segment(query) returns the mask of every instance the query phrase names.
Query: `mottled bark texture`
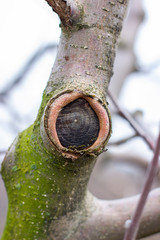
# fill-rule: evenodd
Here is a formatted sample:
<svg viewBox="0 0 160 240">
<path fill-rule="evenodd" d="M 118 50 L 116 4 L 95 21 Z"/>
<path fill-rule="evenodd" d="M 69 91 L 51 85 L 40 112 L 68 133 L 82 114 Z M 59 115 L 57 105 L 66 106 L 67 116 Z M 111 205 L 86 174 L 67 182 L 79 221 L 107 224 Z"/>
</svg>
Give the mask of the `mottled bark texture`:
<svg viewBox="0 0 160 240">
<path fill-rule="evenodd" d="M 128 0 L 84 0 L 78 1 L 46 0 L 59 15 L 61 19 L 62 34 L 56 60 L 50 78 L 44 91 L 42 102 L 37 118 L 32 126 L 19 134 L 9 149 L 2 165 L 2 174 L 8 194 L 8 214 L 5 229 L 1 240 L 32 240 L 93 239 L 122 239 L 124 228 L 124 222 L 130 217 L 137 200 L 133 198 L 122 201 L 109 202 L 97 200 L 87 190 L 87 184 L 96 160 L 96 156 L 103 152 L 111 131 L 111 124 L 106 99 L 107 88 L 111 77 L 117 41 L 122 28 L 128 4 Z M 158 190 L 151 195 L 140 232 L 141 236 L 158 231 L 159 225 L 154 224 L 160 217 L 156 210 L 150 212 L 150 208 L 159 209 L 160 201 L 158 201 L 160 194 Z M 80 132 L 85 132 L 83 126 L 91 127 L 97 132 L 91 140 L 84 142 Z M 68 143 L 74 128 L 79 130 L 78 136 L 72 144 Z M 98 119 L 88 124 L 90 117 L 84 117 L 83 111 L 79 116 L 80 106 L 85 112 L 85 116 L 96 115 Z M 66 131 L 60 128 L 61 120 L 65 122 Z M 148 221 L 148 211 L 151 214 Z M 150 228 L 146 227 L 149 222 Z M 74 107 L 71 103 L 75 101 Z M 84 102 L 83 106 L 78 104 Z M 71 110 L 67 112 L 71 105 Z M 154 206 L 151 205 L 154 200 Z"/>
</svg>

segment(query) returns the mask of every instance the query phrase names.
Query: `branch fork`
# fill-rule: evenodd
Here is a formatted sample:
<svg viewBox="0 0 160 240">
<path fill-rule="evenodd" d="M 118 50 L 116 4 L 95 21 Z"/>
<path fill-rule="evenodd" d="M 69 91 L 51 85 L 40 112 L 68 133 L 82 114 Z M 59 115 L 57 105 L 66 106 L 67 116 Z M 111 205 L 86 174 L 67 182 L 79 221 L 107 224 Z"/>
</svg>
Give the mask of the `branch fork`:
<svg viewBox="0 0 160 240">
<path fill-rule="evenodd" d="M 52 7 L 53 11 L 55 11 L 59 16 L 63 25 L 68 28 L 70 28 L 72 26 L 73 22 L 78 20 L 81 17 L 82 7 L 78 2 L 77 0 L 46 0 L 48 4 Z"/>
</svg>

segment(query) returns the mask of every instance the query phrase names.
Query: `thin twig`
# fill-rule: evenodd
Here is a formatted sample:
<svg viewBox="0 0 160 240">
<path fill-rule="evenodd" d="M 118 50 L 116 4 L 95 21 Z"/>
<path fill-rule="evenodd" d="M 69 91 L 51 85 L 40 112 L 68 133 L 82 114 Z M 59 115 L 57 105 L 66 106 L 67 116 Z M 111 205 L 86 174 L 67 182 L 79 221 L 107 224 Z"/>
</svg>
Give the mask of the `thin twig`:
<svg viewBox="0 0 160 240">
<path fill-rule="evenodd" d="M 125 240 L 135 240 L 138 230 L 142 213 L 149 193 L 150 192 L 154 177 L 155 177 L 158 167 L 158 163 L 160 151 L 160 131 L 158 136 L 157 143 L 155 149 L 154 156 L 149 166 L 148 173 L 144 187 L 138 204 L 133 217 L 131 221 L 130 225 L 126 232 L 124 239 Z"/>
<path fill-rule="evenodd" d="M 128 137 L 118 140 L 114 142 L 110 142 L 109 141 L 108 146 L 114 146 L 117 145 L 115 146 L 120 145 L 126 143 L 126 142 L 131 140 L 136 137 L 137 137 L 137 134 L 133 134 L 135 135 L 132 135 Z"/>
<path fill-rule="evenodd" d="M 47 46 L 43 47 L 42 47 L 36 51 L 33 55 L 25 65 L 18 75 L 18 76 L 13 79 L 5 89 L 1 92 L 0 93 L 0 101 L 4 102 L 4 97 L 5 97 L 10 93 L 13 88 L 23 80 L 25 76 L 29 71 L 35 62 L 41 57 L 48 51 L 53 50 L 58 45 L 54 44 L 48 44 Z"/>
<path fill-rule="evenodd" d="M 121 116 L 129 122 L 129 123 L 135 131 L 137 135 L 141 136 L 145 141 L 153 152 L 155 149 L 155 145 L 154 141 L 150 136 L 150 135 L 146 133 L 146 129 L 144 130 L 140 124 L 135 120 L 129 112 L 128 112 L 122 107 L 120 105 L 116 99 L 111 93 L 108 89 L 108 95 L 117 109 L 119 113 L 120 117 Z"/>
</svg>

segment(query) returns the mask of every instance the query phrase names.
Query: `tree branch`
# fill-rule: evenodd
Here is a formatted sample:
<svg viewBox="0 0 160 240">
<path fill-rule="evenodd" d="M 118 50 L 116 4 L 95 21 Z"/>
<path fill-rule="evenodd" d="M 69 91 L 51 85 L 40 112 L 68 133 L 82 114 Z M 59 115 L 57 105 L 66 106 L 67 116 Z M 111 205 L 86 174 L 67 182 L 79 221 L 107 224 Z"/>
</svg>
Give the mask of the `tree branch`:
<svg viewBox="0 0 160 240">
<path fill-rule="evenodd" d="M 89 215 L 87 221 L 83 223 L 81 229 L 80 233 L 78 233 L 74 239 L 78 240 L 82 239 L 87 240 L 92 239 L 117 240 L 122 240 L 124 235 L 125 229 L 125 223 L 127 219 L 131 217 L 136 207 L 139 200 L 139 196 L 135 196 L 129 198 L 117 200 L 108 201 L 100 200 L 94 198 L 92 207 L 90 207 L 88 215 Z M 159 212 L 160 206 L 160 189 L 156 189 L 151 191 L 148 197 L 148 200 L 144 210 L 144 212 L 141 220 L 140 227 L 138 234 L 138 238 L 140 238 L 151 235 L 155 233 L 160 232 L 160 210 Z M 82 238 L 79 237 L 82 236 Z"/>
<path fill-rule="evenodd" d="M 55 231 L 56 240 L 64 239 L 64 235 L 65 237 L 67 232 L 68 234 L 67 240 L 91 240 L 89 239 L 95 240 L 99 239 L 110 240 L 123 240 L 124 235 L 125 231 L 125 223 L 128 218 L 131 217 L 136 207 L 139 200 L 139 195 L 132 197 L 123 199 L 107 201 L 105 200 L 100 200 L 94 197 L 88 193 L 85 200 L 83 207 L 80 212 L 76 212 L 72 213 L 72 217 L 67 218 L 64 216 L 61 220 L 56 222 L 54 227 Z M 140 227 L 138 234 L 138 238 L 140 238 L 154 234 L 160 232 L 160 227 L 159 223 L 160 221 L 160 211 L 156 210 L 160 208 L 160 200 L 159 202 L 160 194 L 160 187 L 150 192 L 147 203 L 145 207 L 143 215 L 141 220 Z M 78 215 L 79 221 L 77 226 L 75 215 Z M 62 228 L 58 225 L 61 223 L 62 224 Z M 51 240 L 53 235 L 50 235 Z"/>
<path fill-rule="evenodd" d="M 153 139 L 151 138 L 149 134 L 147 134 L 147 130 L 146 129 L 144 130 L 137 121 L 133 118 L 131 114 L 128 113 L 130 112 L 128 112 L 121 106 L 120 105 L 116 99 L 111 93 L 108 89 L 108 95 L 116 108 L 117 108 L 119 115 L 123 117 L 123 118 L 127 120 L 134 130 L 135 130 L 136 134 L 143 138 L 151 150 L 154 151 L 155 149 L 155 143 Z"/>
<path fill-rule="evenodd" d="M 127 228 L 124 240 L 134 240 L 136 237 L 138 230 L 140 222 L 140 220 L 148 195 L 152 185 L 153 180 L 155 176 L 156 172 L 158 168 L 158 163 L 160 151 L 160 133 L 159 133 L 153 159 L 150 164 L 149 167 L 147 176 L 146 180 L 141 196 L 134 214 L 129 227 Z"/>
<path fill-rule="evenodd" d="M 54 11 L 58 14 L 60 18 L 62 23 L 67 29 L 71 27 L 73 23 L 73 21 L 78 20 L 76 19 L 80 18 L 81 12 L 81 8 L 80 4 L 77 3 L 77 0 L 46 0 L 48 4 L 52 7 L 53 11 Z"/>
<path fill-rule="evenodd" d="M 11 92 L 13 88 L 17 86 L 24 78 L 25 76 L 31 68 L 36 61 L 41 57 L 43 56 L 43 54 L 52 49 L 56 48 L 57 45 L 53 44 L 48 44 L 48 45 L 37 50 L 31 57 L 22 69 L 18 74 L 8 85 L 4 90 L 0 92 L 0 101 L 4 102 L 4 97 L 8 97 L 6 96 Z"/>
<path fill-rule="evenodd" d="M 110 141 L 108 144 L 108 146 L 112 146 L 119 145 L 123 144 L 131 140 L 136 137 L 137 137 L 137 134 L 133 134 L 135 135 L 132 135 L 128 137 L 122 139 L 112 142 Z"/>
<path fill-rule="evenodd" d="M 62 22 L 65 26 L 71 26 L 70 13 L 70 7 L 68 6 L 67 5 L 66 1 L 62 0 L 46 0 L 48 4 L 52 7 L 53 11 L 55 11 L 59 16 Z"/>
</svg>

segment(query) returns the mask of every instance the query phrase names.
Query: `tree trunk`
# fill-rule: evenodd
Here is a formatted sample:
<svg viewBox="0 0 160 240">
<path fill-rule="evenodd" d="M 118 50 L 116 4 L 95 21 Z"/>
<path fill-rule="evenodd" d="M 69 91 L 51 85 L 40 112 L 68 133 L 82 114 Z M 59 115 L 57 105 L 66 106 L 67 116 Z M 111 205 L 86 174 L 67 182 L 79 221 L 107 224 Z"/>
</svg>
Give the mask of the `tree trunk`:
<svg viewBox="0 0 160 240">
<path fill-rule="evenodd" d="M 20 133 L 8 151 L 2 166 L 2 174 L 8 194 L 8 212 L 6 226 L 1 240 L 37 240 L 88 239 L 122 239 L 124 231 L 123 224 L 131 214 L 137 201 L 135 198 L 123 201 L 111 202 L 101 201 L 93 197 L 87 190 L 87 184 L 97 157 L 104 150 L 111 133 L 111 121 L 106 99 L 106 94 L 109 82 L 112 75 L 116 46 L 126 13 L 128 0 L 105 0 L 95 1 L 83 0 L 79 1 L 47 0 L 51 7 L 60 15 L 62 32 L 57 57 L 50 78 L 44 91 L 43 98 L 37 118 L 32 126 Z M 160 220 L 160 214 L 156 214 L 152 219 L 151 228 L 144 231 L 148 219 L 144 218 L 140 236 L 158 231 L 159 227 L 155 222 Z M 154 200 L 154 204 L 159 208 L 158 198 L 160 194 L 158 190 L 151 195 L 150 203 Z"/>
</svg>

